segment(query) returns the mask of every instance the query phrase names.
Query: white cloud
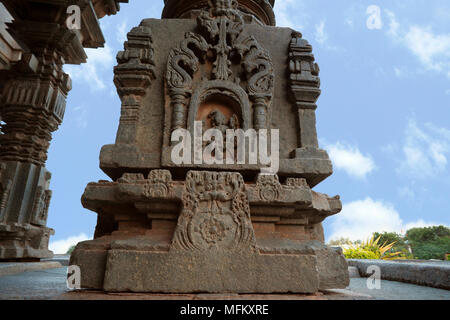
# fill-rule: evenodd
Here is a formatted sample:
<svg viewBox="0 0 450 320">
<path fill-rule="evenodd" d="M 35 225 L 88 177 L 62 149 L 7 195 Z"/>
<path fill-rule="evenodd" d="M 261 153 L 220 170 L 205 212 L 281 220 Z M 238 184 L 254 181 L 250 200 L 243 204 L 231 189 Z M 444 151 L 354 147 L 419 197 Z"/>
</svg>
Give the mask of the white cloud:
<svg viewBox="0 0 450 320">
<path fill-rule="evenodd" d="M 392 39 L 406 47 L 414 56 L 416 56 L 426 71 L 433 71 L 446 74 L 450 79 L 450 33 L 444 34 L 435 34 L 430 26 L 409 25 L 408 27 L 401 30 L 401 26 L 395 15 L 392 11 L 386 10 L 390 22 L 387 34 L 392 37 Z"/>
<path fill-rule="evenodd" d="M 397 37 L 399 31 L 400 25 L 396 18 L 395 14 L 392 11 L 386 10 L 385 11 L 389 19 L 390 20 L 388 33 L 390 36 Z"/>
<path fill-rule="evenodd" d="M 117 41 L 121 44 L 123 44 L 127 39 L 127 19 L 123 20 L 121 24 L 117 25 L 117 31 L 116 35 L 117 37 Z"/>
<path fill-rule="evenodd" d="M 319 24 L 315 26 L 315 35 L 314 33 L 315 39 L 318 43 L 323 44 L 327 41 L 328 37 L 328 36 L 325 31 L 325 20 L 322 20 Z"/>
<path fill-rule="evenodd" d="M 79 66 L 73 65 L 65 65 L 64 68 L 65 72 L 67 72 L 74 81 L 78 81 L 87 83 L 93 91 L 101 90 L 106 88 L 105 82 L 101 79 L 100 75 L 103 71 L 108 70 L 112 70 L 113 66 L 114 60 L 111 48 L 106 44 L 104 48 L 94 49 L 85 49 L 88 56 L 87 63 L 83 64 Z"/>
<path fill-rule="evenodd" d="M 418 57 L 421 62 L 428 70 L 432 70 L 440 72 L 445 72 L 450 78 L 450 34 L 445 34 L 437 35 L 433 33 L 430 27 L 411 26 L 404 38 L 405 43 L 409 50 Z"/>
<path fill-rule="evenodd" d="M 66 239 L 59 240 L 55 241 L 50 241 L 49 248 L 52 251 L 56 254 L 65 254 L 70 248 L 71 247 L 82 241 L 90 240 L 91 238 L 86 235 L 87 234 L 81 233 L 80 235 L 76 236 L 72 236 Z"/>
<path fill-rule="evenodd" d="M 344 170 L 348 174 L 353 177 L 358 178 L 364 178 L 376 168 L 375 164 L 370 155 L 363 155 L 357 147 L 349 146 L 338 142 L 333 145 L 328 145 L 325 147 L 328 152 L 333 163 L 336 168 L 340 170 Z"/>
<path fill-rule="evenodd" d="M 295 22 L 291 19 L 294 11 L 298 16 L 302 11 L 300 7 L 302 6 L 301 1 L 297 0 L 284 0 L 280 1 L 275 1 L 275 5 L 274 9 L 277 22 L 277 26 L 284 27 L 290 27 L 298 30 L 305 29 L 303 25 L 299 24 L 299 18 Z M 307 18 L 302 15 L 302 21 Z"/>
<path fill-rule="evenodd" d="M 343 205 L 343 209 L 341 213 L 337 215 L 331 223 L 331 231 L 329 239 L 348 238 L 352 240 L 367 240 L 375 232 L 395 232 L 403 234 L 409 229 L 415 227 L 422 227 L 436 225 L 446 225 L 442 223 L 425 222 L 423 219 L 413 222 L 404 223 L 399 214 L 392 204 L 381 201 L 376 201 L 368 197 L 365 199 L 352 202 Z"/>
<path fill-rule="evenodd" d="M 436 176 L 445 171 L 447 166 L 448 161 L 447 157 L 450 152 L 450 129 L 437 127 L 429 122 L 421 129 L 414 120 L 410 120 L 405 133 L 406 139 L 402 149 L 403 157 L 398 172 L 411 177 L 421 179 Z"/>
</svg>

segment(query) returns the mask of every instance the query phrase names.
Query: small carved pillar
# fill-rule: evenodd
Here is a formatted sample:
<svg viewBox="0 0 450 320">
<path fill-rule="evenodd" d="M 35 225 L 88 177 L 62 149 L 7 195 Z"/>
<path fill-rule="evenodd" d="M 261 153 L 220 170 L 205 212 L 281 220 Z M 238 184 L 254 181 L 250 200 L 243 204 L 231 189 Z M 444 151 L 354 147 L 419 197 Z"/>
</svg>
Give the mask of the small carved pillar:
<svg viewBox="0 0 450 320">
<path fill-rule="evenodd" d="M 319 68 L 312 53 L 312 47 L 306 40 L 302 39 L 301 33 L 297 32 L 293 32 L 292 36 L 292 40 L 289 47 L 289 60 L 290 82 L 290 88 L 296 104 L 298 111 L 300 134 L 299 138 L 300 142 L 300 148 L 318 148 L 318 142 L 316 128 L 316 118 L 315 111 L 317 107 L 316 102 L 321 92 L 320 87 Z"/>
<path fill-rule="evenodd" d="M 115 75 L 114 80 L 119 95 L 122 101 L 121 118 L 116 143 L 132 144 L 136 142 L 138 123 L 141 117 L 141 103 L 147 89 L 155 77 L 154 68 L 152 41 L 151 30 L 147 27 L 141 26 L 132 29 L 128 34 L 128 40 L 125 44 L 125 51 L 118 52 L 117 59 L 119 65 L 114 68 Z"/>
<path fill-rule="evenodd" d="M 172 131 L 181 128 L 186 128 L 187 112 L 186 102 L 188 98 L 188 94 L 185 90 L 181 90 L 177 88 L 170 88 L 170 95 L 172 98 L 171 102 L 173 110 Z"/>
<path fill-rule="evenodd" d="M 254 105 L 254 129 L 257 130 L 262 129 L 266 129 L 267 127 L 267 106 L 265 97 L 260 95 L 256 95 L 253 97 Z"/>
</svg>

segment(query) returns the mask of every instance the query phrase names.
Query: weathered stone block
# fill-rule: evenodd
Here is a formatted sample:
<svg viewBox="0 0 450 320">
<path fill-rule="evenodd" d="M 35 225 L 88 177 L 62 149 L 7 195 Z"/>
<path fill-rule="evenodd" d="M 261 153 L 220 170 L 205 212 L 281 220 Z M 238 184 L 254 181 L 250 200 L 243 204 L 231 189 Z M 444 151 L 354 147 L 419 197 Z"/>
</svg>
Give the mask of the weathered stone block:
<svg viewBox="0 0 450 320">
<path fill-rule="evenodd" d="M 295 293 L 299 292 L 308 293 L 316 292 L 320 286 L 316 269 L 316 258 L 311 255 L 282 255 L 260 254 L 249 251 L 238 251 L 197 253 L 185 252 L 152 252 L 128 250 L 113 250 L 109 251 L 105 277 L 104 290 L 111 292 L 147 292 L 180 293 L 200 292 L 211 293 Z"/>
</svg>

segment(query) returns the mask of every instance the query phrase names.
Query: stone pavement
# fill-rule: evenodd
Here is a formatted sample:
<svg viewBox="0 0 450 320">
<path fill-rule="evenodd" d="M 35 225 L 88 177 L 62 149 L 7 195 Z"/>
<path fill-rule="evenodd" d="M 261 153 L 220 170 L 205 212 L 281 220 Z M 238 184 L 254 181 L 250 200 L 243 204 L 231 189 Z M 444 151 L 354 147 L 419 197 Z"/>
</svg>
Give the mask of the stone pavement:
<svg viewBox="0 0 450 320">
<path fill-rule="evenodd" d="M 0 265 L 0 277 L 3 276 L 21 273 L 26 272 L 37 271 L 51 269 L 59 268 L 63 266 L 61 263 L 54 261 L 47 261 L 43 262 L 30 262 L 26 263 L 22 262 L 13 262 L 9 263 L 1 262 Z"/>
<path fill-rule="evenodd" d="M 332 290 L 314 295 L 216 295 L 196 294 L 188 295 L 136 294 L 106 294 L 99 292 L 84 291 L 80 292 L 69 292 L 65 283 L 67 267 L 54 269 L 28 272 L 0 277 L 0 300 L 13 299 L 27 300 L 32 299 L 46 299 L 83 300 L 87 299 L 98 300 L 262 300 L 266 299 L 271 300 L 365 300 L 369 299 L 384 300 L 450 300 L 450 291 L 404 283 L 381 280 L 381 290 L 369 290 L 366 285 L 367 278 L 352 278 L 350 285 L 346 290 Z"/>
</svg>

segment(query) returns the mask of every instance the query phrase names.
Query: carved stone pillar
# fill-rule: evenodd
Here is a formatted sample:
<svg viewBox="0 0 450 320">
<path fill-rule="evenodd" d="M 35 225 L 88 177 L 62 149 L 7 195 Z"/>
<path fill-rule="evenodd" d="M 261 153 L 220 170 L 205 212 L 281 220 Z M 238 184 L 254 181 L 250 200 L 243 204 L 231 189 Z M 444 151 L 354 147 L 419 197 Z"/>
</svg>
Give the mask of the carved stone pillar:
<svg viewBox="0 0 450 320">
<path fill-rule="evenodd" d="M 115 74 L 114 81 L 122 101 L 121 118 L 116 143 L 133 144 L 136 142 L 138 131 L 138 124 L 141 118 L 141 105 L 142 99 L 155 76 L 154 75 L 154 67 L 152 42 L 151 29 L 144 27 L 136 27 L 128 33 L 128 40 L 125 44 L 125 50 L 118 53 L 117 60 L 119 64 L 114 70 Z"/>
<path fill-rule="evenodd" d="M 0 140 L 0 260 L 36 260 L 53 256 L 48 249 L 49 236 L 55 233 L 52 229 L 46 227 L 48 211 L 52 192 L 49 189 L 51 174 L 44 168 L 52 134 L 62 122 L 65 112 L 67 95 L 71 88 L 71 79 L 62 70 L 64 63 L 75 64 L 86 62 L 84 47 L 95 48 L 103 46 L 104 40 L 97 17 L 107 14 L 115 14 L 119 8 L 118 3 L 123 1 L 96 0 L 92 1 L 4 0 L 3 4 L 12 17 L 12 21 L 7 23 L 6 34 L 0 35 L 3 40 L 10 38 L 14 41 L 10 47 L 21 51 L 15 55 L 16 59 L 10 59 L 6 69 L 0 72 L 0 118 L 2 122 Z M 77 5 L 79 9 L 79 24 L 70 29 L 66 23 L 72 5 Z"/>
</svg>

